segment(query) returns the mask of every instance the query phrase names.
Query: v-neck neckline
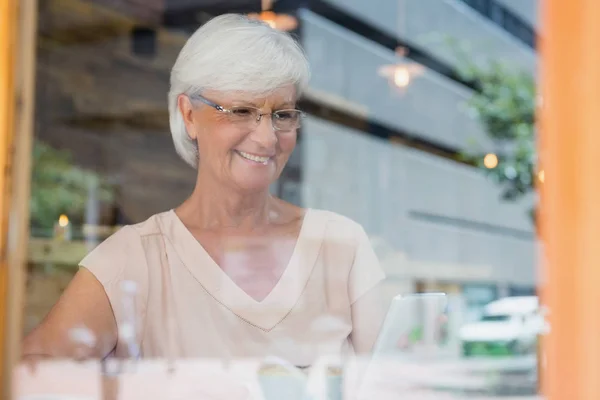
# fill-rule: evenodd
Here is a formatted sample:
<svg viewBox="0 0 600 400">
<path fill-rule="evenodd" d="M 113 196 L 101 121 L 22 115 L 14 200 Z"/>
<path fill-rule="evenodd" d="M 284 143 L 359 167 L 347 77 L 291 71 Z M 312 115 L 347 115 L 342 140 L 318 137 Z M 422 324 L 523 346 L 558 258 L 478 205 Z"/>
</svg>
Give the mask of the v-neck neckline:
<svg viewBox="0 0 600 400">
<path fill-rule="evenodd" d="M 170 210 L 167 214 L 171 226 L 166 230 L 175 235 L 170 240 L 181 259 L 187 268 L 194 277 L 213 298 L 247 322 L 261 329 L 268 331 L 277 325 L 292 309 L 302 294 L 312 272 L 320 250 L 325 229 L 325 225 L 317 216 L 317 210 L 306 209 L 297 239 L 288 263 L 276 284 L 266 296 L 259 301 L 255 299 L 234 282 L 232 278 L 222 269 L 184 224 L 174 210 Z"/>
</svg>

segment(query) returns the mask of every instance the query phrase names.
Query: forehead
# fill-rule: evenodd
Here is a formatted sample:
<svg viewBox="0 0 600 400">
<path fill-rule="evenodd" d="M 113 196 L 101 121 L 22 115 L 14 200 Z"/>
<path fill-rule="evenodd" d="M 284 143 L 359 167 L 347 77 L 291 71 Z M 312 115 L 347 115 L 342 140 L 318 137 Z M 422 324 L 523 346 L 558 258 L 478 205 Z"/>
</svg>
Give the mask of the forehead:
<svg viewBox="0 0 600 400">
<path fill-rule="evenodd" d="M 241 103 L 246 103 L 258 106 L 273 105 L 295 103 L 296 99 L 296 90 L 294 85 L 284 86 L 271 92 L 264 94 L 260 94 L 242 91 L 222 92 L 206 90 L 205 95 L 218 102 L 221 102 L 226 104 Z"/>
</svg>

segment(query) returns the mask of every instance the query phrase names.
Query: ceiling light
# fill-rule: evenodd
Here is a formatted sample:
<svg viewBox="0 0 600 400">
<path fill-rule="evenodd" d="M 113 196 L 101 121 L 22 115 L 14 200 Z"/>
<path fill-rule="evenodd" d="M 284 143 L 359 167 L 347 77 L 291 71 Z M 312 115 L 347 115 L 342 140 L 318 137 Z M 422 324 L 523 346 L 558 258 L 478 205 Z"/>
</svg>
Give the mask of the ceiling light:
<svg viewBox="0 0 600 400">
<path fill-rule="evenodd" d="M 260 13 L 252 13 L 248 15 L 251 18 L 257 19 L 263 21 L 274 29 L 277 29 L 283 31 L 290 31 L 295 29 L 298 25 L 297 19 L 293 16 L 286 14 L 279 14 L 272 11 L 263 11 Z"/>
</svg>

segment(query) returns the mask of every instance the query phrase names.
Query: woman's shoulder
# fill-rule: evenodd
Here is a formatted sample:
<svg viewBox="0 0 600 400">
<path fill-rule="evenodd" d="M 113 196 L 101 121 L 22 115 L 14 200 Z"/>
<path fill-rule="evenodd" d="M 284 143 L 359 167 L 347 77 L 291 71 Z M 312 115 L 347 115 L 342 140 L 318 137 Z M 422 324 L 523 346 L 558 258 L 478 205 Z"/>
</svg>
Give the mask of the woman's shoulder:
<svg viewBox="0 0 600 400">
<path fill-rule="evenodd" d="M 161 221 L 169 219 L 171 211 L 158 213 L 153 215 L 141 222 L 133 224 L 123 225 L 115 232 L 103 241 L 90 252 L 82 262 L 83 265 L 87 261 L 99 258 L 112 258 L 126 255 L 139 254 L 143 238 L 159 234 Z"/>
<path fill-rule="evenodd" d="M 353 219 L 335 212 L 322 210 L 311 210 L 312 215 L 318 220 L 322 221 L 325 231 L 323 244 L 326 248 L 327 259 L 331 261 L 328 265 L 348 278 L 350 304 L 354 304 L 354 302 L 379 282 L 385 278 L 385 274 L 380 265 L 368 235 L 362 225 Z"/>
<path fill-rule="evenodd" d="M 154 214 L 144 221 L 134 224 L 124 225 L 94 248 L 80 261 L 79 266 L 84 267 L 89 270 L 104 284 L 127 275 L 126 270 L 132 275 L 141 276 L 147 260 L 145 248 L 148 242 L 145 238 L 152 236 L 158 237 L 161 220 L 168 220 L 170 211 Z"/>
<path fill-rule="evenodd" d="M 295 220 L 303 220 L 304 224 L 315 226 L 323 226 L 328 228 L 328 230 L 334 229 L 351 230 L 359 229 L 361 225 L 347 216 L 331 211 L 323 209 L 301 207 L 277 198 L 281 207 L 280 210 L 284 210 L 286 215 L 292 215 Z"/>
<path fill-rule="evenodd" d="M 307 209 L 313 219 L 322 225 L 326 230 L 326 238 L 332 239 L 333 238 L 339 239 L 340 238 L 354 239 L 359 238 L 363 235 L 364 230 L 361 224 L 349 217 L 332 211 L 317 209 Z"/>
<path fill-rule="evenodd" d="M 309 208 L 306 212 L 313 215 L 315 219 L 317 219 L 329 225 L 333 225 L 341 228 L 345 228 L 356 229 L 361 228 L 361 224 L 351 218 L 336 212 L 331 211 L 322 209 Z"/>
<path fill-rule="evenodd" d="M 173 210 L 163 211 L 152 215 L 145 220 L 137 223 L 123 225 L 103 242 L 102 244 L 114 242 L 131 244 L 131 242 L 136 242 L 146 237 L 151 236 L 160 235 L 162 232 L 161 226 L 168 226 L 172 223 L 174 212 Z"/>
<path fill-rule="evenodd" d="M 173 210 L 169 210 L 163 212 L 157 213 L 152 215 L 145 220 L 137 223 L 123 226 L 122 230 L 126 230 L 130 232 L 130 234 L 135 234 L 136 237 L 141 238 L 148 236 L 158 235 L 162 232 L 160 227 L 171 222 L 174 212 Z"/>
</svg>

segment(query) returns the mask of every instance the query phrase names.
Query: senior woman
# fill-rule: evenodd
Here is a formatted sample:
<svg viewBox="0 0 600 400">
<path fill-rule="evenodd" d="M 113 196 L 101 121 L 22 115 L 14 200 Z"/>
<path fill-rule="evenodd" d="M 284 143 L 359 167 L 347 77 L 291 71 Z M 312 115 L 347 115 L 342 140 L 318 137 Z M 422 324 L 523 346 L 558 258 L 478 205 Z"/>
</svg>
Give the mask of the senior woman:
<svg viewBox="0 0 600 400">
<path fill-rule="evenodd" d="M 251 357 L 278 356 L 297 366 L 309 366 L 321 352 L 342 355 L 371 350 L 383 317 L 376 286 L 385 278 L 362 226 L 333 212 L 297 207 L 271 195 L 268 187 L 278 179 L 295 146 L 302 115 L 295 105 L 309 78 L 309 65 L 299 45 L 287 34 L 240 15 L 224 15 L 211 20 L 192 35 L 179 54 L 171 74 L 171 88 L 168 96 L 171 132 L 177 153 L 191 166 L 198 169 L 195 190 L 179 207 L 153 216 L 138 224 L 124 227 L 93 250 L 80 264 L 81 268 L 45 320 L 25 339 L 24 354 L 69 357 L 81 350 L 81 340 L 74 340 L 73 332 L 85 326 L 91 355 L 102 358 L 108 355 L 154 357 Z M 133 317 L 129 297 L 133 296 L 137 308 Z M 138 288 L 128 292 L 124 287 Z"/>
</svg>

